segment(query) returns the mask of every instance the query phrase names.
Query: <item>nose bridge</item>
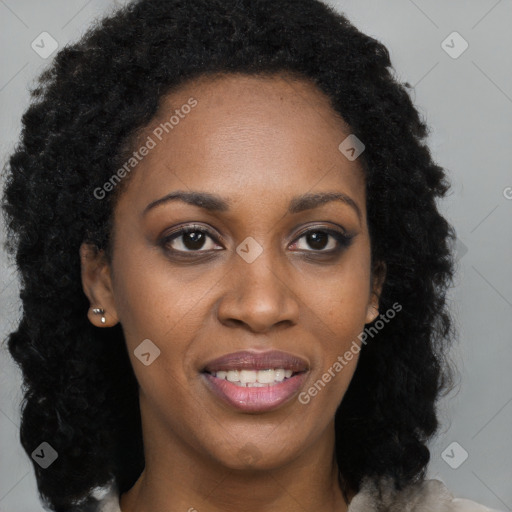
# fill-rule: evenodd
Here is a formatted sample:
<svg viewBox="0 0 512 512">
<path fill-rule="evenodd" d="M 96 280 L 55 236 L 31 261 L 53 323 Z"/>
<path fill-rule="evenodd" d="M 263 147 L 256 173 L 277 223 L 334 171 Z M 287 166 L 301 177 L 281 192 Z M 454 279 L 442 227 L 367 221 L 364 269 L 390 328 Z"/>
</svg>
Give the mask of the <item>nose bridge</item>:
<svg viewBox="0 0 512 512">
<path fill-rule="evenodd" d="M 228 275 L 228 283 L 221 301 L 218 312 L 220 321 L 236 321 L 245 323 L 253 330 L 263 331 L 271 328 L 274 324 L 288 320 L 292 323 L 297 322 L 298 305 L 290 283 L 287 282 L 287 273 L 283 267 L 282 255 L 277 254 L 278 249 L 263 246 L 252 237 L 247 237 L 237 248 L 233 255 L 232 270 Z"/>
<path fill-rule="evenodd" d="M 235 267 L 238 272 L 238 280 L 243 287 L 248 286 L 253 289 L 259 288 L 264 292 L 278 291 L 279 288 L 283 286 L 282 280 L 285 276 L 281 267 L 280 256 L 268 243 L 265 248 L 264 246 L 251 237 L 249 237 L 236 248 L 237 255 L 233 257 L 235 262 Z M 281 279 L 277 277 L 280 269 L 281 273 Z"/>
</svg>

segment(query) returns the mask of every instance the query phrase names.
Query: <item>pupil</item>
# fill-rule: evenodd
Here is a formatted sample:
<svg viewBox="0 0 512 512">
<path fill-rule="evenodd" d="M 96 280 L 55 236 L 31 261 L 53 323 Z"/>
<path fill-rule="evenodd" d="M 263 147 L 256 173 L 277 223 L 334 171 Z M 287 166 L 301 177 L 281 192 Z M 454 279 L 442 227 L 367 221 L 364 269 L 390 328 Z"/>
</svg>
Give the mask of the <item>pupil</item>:
<svg viewBox="0 0 512 512">
<path fill-rule="evenodd" d="M 196 250 L 200 249 L 204 244 L 204 234 L 200 232 L 191 232 L 186 234 L 184 244 L 188 249 L 192 250 Z M 307 239 L 308 243 L 312 248 L 321 250 L 325 247 L 329 236 L 325 233 L 319 232 L 315 232 L 307 235 Z"/>
<path fill-rule="evenodd" d="M 321 249 L 325 248 L 327 240 L 328 240 L 328 235 L 327 233 L 317 232 L 313 232 L 315 233 L 308 234 L 307 237 L 308 244 L 313 248 L 317 249 Z M 319 242 L 320 239 L 320 244 Z"/>
<path fill-rule="evenodd" d="M 204 239 L 201 238 L 204 237 L 204 234 L 199 232 L 190 232 L 192 233 L 187 233 L 184 240 L 184 245 L 188 248 L 186 249 L 195 250 L 200 249 L 204 243 Z"/>
</svg>

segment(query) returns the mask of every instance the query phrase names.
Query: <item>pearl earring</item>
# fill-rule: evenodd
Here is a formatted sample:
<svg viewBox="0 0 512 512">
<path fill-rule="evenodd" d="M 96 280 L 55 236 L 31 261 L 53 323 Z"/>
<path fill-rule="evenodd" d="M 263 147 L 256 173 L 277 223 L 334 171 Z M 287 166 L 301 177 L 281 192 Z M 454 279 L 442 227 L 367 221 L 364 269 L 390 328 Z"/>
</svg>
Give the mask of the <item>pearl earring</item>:
<svg viewBox="0 0 512 512">
<path fill-rule="evenodd" d="M 101 323 L 105 324 L 106 323 L 106 319 L 104 315 L 104 313 L 105 313 L 104 309 L 100 308 L 93 308 L 92 310 L 94 314 L 101 314 L 103 315 L 101 318 Z"/>
</svg>

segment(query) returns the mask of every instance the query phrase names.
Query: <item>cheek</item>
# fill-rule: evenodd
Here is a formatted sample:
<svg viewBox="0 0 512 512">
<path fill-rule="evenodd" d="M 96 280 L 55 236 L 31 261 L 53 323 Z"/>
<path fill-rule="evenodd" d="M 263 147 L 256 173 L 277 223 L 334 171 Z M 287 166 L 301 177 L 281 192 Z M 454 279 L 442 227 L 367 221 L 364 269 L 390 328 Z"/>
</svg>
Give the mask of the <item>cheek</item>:
<svg viewBox="0 0 512 512">
<path fill-rule="evenodd" d="M 334 333 L 347 334 L 363 328 L 365 322 L 368 304 L 370 299 L 370 262 L 367 253 L 363 251 L 355 251 L 338 266 L 334 267 L 331 272 L 314 284 L 310 282 L 304 284 L 308 291 L 306 303 L 330 329 Z"/>
<path fill-rule="evenodd" d="M 315 286 L 308 286 L 312 291 L 307 302 L 308 307 L 311 311 L 311 324 L 316 325 L 316 337 L 318 341 L 316 359 L 320 363 L 315 372 L 315 383 L 320 379 L 325 385 L 325 389 L 320 382 L 316 387 L 322 390 L 324 406 L 331 406 L 341 400 L 349 384 L 357 365 L 361 343 L 358 337 L 364 329 L 370 292 L 370 263 L 367 251 L 355 252 L 331 273 L 330 279 L 324 279 Z"/>
<path fill-rule="evenodd" d="M 157 386 L 164 390 L 169 390 L 172 382 L 178 385 L 187 379 L 185 373 L 192 366 L 190 350 L 195 335 L 201 330 L 208 305 L 208 291 L 214 286 L 216 280 L 206 276 L 192 279 L 183 272 L 170 269 L 163 258 L 152 255 L 126 251 L 130 256 L 115 261 L 116 277 L 114 281 L 114 293 L 119 320 L 122 327 L 128 350 L 137 379 L 146 394 L 151 394 L 150 390 Z M 147 367 L 137 356 L 146 345 L 150 353 L 159 354 Z M 124 254 L 121 249 L 117 254 Z"/>
<path fill-rule="evenodd" d="M 183 273 L 171 269 L 162 257 L 151 251 L 134 248 L 123 251 L 123 242 L 121 241 L 116 249 L 118 254 L 124 254 L 129 256 L 118 257 L 114 262 L 115 273 L 114 288 L 114 293 L 119 320 L 123 327 L 127 341 L 129 345 L 139 342 L 143 339 L 153 337 L 163 343 L 167 336 L 172 336 L 172 329 L 179 329 L 188 312 L 193 311 L 194 306 L 198 303 L 199 298 L 192 288 L 182 282 Z"/>
</svg>

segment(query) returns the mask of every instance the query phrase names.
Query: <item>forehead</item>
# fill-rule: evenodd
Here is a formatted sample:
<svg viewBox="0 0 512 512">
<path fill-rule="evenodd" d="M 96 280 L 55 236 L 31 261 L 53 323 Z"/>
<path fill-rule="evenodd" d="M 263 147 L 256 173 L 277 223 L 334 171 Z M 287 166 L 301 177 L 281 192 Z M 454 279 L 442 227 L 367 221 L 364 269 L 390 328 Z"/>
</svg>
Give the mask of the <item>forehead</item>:
<svg viewBox="0 0 512 512">
<path fill-rule="evenodd" d="M 129 202 L 147 203 L 174 189 L 188 189 L 209 191 L 233 198 L 246 197 L 249 191 L 259 194 L 261 200 L 266 197 L 265 191 L 281 191 L 291 196 L 314 189 L 318 185 L 322 190 L 335 188 L 346 193 L 363 197 L 364 176 L 359 161 L 349 161 L 337 148 L 350 133 L 350 128 L 332 108 L 328 98 L 313 83 L 286 75 L 256 76 L 233 74 L 199 77 L 162 98 L 157 114 L 139 135 L 135 148 L 149 143 L 152 147 L 137 164 L 124 195 Z"/>
</svg>

